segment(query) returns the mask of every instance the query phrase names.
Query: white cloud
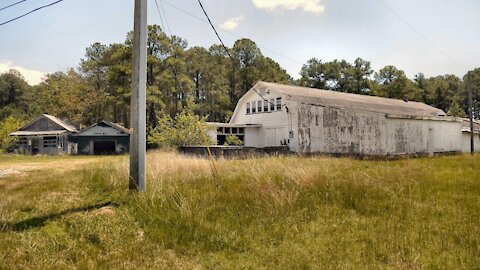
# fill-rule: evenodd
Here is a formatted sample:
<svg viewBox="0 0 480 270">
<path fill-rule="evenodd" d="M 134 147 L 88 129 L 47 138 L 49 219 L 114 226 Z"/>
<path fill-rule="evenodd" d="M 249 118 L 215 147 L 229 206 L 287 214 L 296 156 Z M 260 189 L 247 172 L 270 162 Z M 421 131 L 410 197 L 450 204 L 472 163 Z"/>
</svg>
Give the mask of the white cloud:
<svg viewBox="0 0 480 270">
<path fill-rule="evenodd" d="M 254 5 L 258 8 L 271 10 L 280 9 L 290 10 L 303 9 L 303 11 L 318 14 L 322 13 L 325 9 L 325 5 L 321 4 L 321 0 L 252 0 Z"/>
<path fill-rule="evenodd" d="M 18 66 L 16 66 L 10 61 L 2 61 L 4 60 L 0 61 L 0 74 L 6 72 L 7 72 L 11 69 L 14 69 L 20 72 L 28 83 L 31 85 L 35 85 L 39 84 L 47 73 L 40 71 L 26 68 Z"/>
<path fill-rule="evenodd" d="M 239 16 L 237 17 L 231 18 L 219 26 L 222 28 L 226 30 L 233 30 L 237 28 L 240 22 L 244 20 L 244 18 L 243 16 Z"/>
</svg>

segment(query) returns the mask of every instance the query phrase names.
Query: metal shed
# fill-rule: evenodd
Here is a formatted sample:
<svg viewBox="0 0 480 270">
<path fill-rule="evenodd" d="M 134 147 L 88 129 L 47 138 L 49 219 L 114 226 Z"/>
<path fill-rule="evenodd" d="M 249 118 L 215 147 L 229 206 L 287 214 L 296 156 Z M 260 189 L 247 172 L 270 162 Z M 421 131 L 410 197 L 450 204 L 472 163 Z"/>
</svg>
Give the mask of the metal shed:
<svg viewBox="0 0 480 270">
<path fill-rule="evenodd" d="M 128 152 L 129 148 L 130 131 L 124 127 L 117 124 L 105 121 L 101 121 L 79 132 L 75 137 L 78 147 L 78 154 L 89 155 L 97 155 L 120 154 Z"/>
</svg>

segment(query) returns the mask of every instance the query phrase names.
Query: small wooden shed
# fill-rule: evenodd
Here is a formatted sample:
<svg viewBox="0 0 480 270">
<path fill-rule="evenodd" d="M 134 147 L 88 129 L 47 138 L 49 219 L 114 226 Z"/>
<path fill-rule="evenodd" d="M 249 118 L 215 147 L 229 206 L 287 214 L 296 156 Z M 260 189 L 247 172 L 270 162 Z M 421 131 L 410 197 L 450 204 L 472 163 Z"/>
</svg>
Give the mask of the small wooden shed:
<svg viewBox="0 0 480 270">
<path fill-rule="evenodd" d="M 79 132 L 75 137 L 78 148 L 78 154 L 87 155 L 99 155 L 122 154 L 129 151 L 130 131 L 124 127 L 117 124 L 105 121 L 102 121 Z"/>
<path fill-rule="evenodd" d="M 75 145 L 70 142 L 70 137 L 79 131 L 72 125 L 68 124 L 65 120 L 61 120 L 53 115 L 43 114 L 30 123 L 16 131 L 10 134 L 10 136 L 18 137 L 14 149 L 14 153 L 34 155 L 38 154 L 53 155 L 70 154 L 75 152 Z"/>
</svg>

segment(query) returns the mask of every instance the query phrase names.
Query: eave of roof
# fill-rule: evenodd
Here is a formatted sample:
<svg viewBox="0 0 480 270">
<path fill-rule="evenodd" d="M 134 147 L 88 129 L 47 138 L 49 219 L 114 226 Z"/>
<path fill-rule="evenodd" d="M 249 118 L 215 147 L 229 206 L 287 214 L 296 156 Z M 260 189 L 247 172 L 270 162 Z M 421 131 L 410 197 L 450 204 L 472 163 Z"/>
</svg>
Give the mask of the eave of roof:
<svg viewBox="0 0 480 270">
<path fill-rule="evenodd" d="M 122 126 L 111 122 L 105 121 L 104 120 L 102 121 L 97 123 L 86 128 L 82 130 L 78 133 L 76 135 L 77 137 L 88 136 L 104 136 L 100 134 L 96 135 L 83 135 L 85 132 L 98 125 L 101 123 L 103 123 L 119 131 L 124 133 L 125 134 L 114 135 L 117 136 L 126 136 L 130 135 L 130 130 Z"/>
<path fill-rule="evenodd" d="M 8 135 L 13 136 L 34 136 L 51 135 L 59 135 L 63 134 L 67 132 L 66 130 L 53 130 L 51 131 L 17 131 L 10 134 Z"/>
<path fill-rule="evenodd" d="M 240 124 L 224 123 L 210 122 L 206 122 L 207 126 L 220 127 L 229 127 L 246 128 L 258 128 L 262 127 L 262 124 Z"/>
</svg>

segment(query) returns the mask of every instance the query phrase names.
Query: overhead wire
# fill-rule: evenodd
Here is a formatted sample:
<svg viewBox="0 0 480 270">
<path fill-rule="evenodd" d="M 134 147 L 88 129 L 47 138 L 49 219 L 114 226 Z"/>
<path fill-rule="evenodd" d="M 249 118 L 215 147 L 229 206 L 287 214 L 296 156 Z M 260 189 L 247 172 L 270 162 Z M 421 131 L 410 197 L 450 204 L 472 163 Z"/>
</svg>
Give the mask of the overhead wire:
<svg viewBox="0 0 480 270">
<path fill-rule="evenodd" d="M 162 1 L 161 3 L 160 1 L 160 6 L 162 13 L 163 11 L 163 16 L 165 21 L 169 36 L 172 36 L 172 34 L 169 23 L 167 17 L 165 10 L 163 7 Z M 154 0 L 156 1 L 158 0 Z"/>
<path fill-rule="evenodd" d="M 201 0 L 198 0 L 198 2 L 208 21 L 208 22 L 214 31 L 218 39 L 225 50 L 227 54 L 230 58 L 231 60 L 235 62 L 235 60 L 230 53 L 229 49 L 226 47 L 223 41 L 217 31 L 215 27 L 209 17 L 205 9 L 202 4 Z"/>
<path fill-rule="evenodd" d="M 383 0 L 375 0 L 378 2 L 382 5 L 400 20 L 410 28 L 419 36 L 432 46 L 434 48 L 439 51 L 442 55 L 448 59 L 459 68 L 464 68 L 456 62 L 453 58 L 429 39 L 415 27 L 409 22 L 405 19 L 397 12 L 391 7 Z"/>
<path fill-rule="evenodd" d="M 207 19 L 210 25 L 214 31 L 218 39 L 223 47 L 225 51 L 232 61 L 234 64 L 235 60 L 232 55 L 231 55 L 229 50 L 224 43 L 217 31 L 209 16 L 201 2 L 201 0 L 197 0 Z M 268 99 L 264 98 L 252 85 L 252 89 L 266 102 L 271 105 L 274 105 L 275 107 L 275 103 L 271 103 Z"/>
<path fill-rule="evenodd" d="M 232 55 L 231 55 L 229 50 L 224 43 L 217 31 L 209 16 L 201 2 L 201 0 L 197 0 L 207 19 L 210 25 L 214 31 L 217 37 L 227 54 L 234 64 L 235 60 Z M 276 105 L 276 104 L 271 102 L 267 99 L 262 96 L 260 92 L 253 86 L 252 87 L 252 88 L 264 101 L 265 102 L 271 105 L 277 106 Z"/>
<path fill-rule="evenodd" d="M 0 26 L 3 26 L 7 24 L 17 20 L 26 16 L 30 14 L 40 10 L 57 4 L 65 0 L 59 0 L 52 3 L 39 7 L 24 14 L 9 20 L 2 23 L 0 23 Z"/>
<path fill-rule="evenodd" d="M 165 31 L 166 30 L 164 24 L 163 17 L 160 11 L 159 5 L 157 0 L 154 0 L 154 1 L 156 5 L 157 11 L 160 18 L 162 29 Z"/>
<path fill-rule="evenodd" d="M 171 7 L 187 15 L 205 23 L 209 24 L 209 22 L 208 21 L 204 19 L 173 4 L 165 0 L 160 0 L 160 2 L 162 2 Z M 303 66 L 304 63 L 295 59 L 278 52 L 267 47 L 259 43 L 257 43 L 260 48 L 271 53 L 281 57 L 284 59 L 288 60 L 295 63 Z M 237 38 L 243 38 L 243 37 L 225 29 L 221 29 L 222 31 L 231 35 Z"/>
<path fill-rule="evenodd" d="M 1 8 L 0 7 L 0 11 L 4 10 L 19 4 L 28 1 L 26 0 L 22 0 L 14 3 Z"/>
</svg>

